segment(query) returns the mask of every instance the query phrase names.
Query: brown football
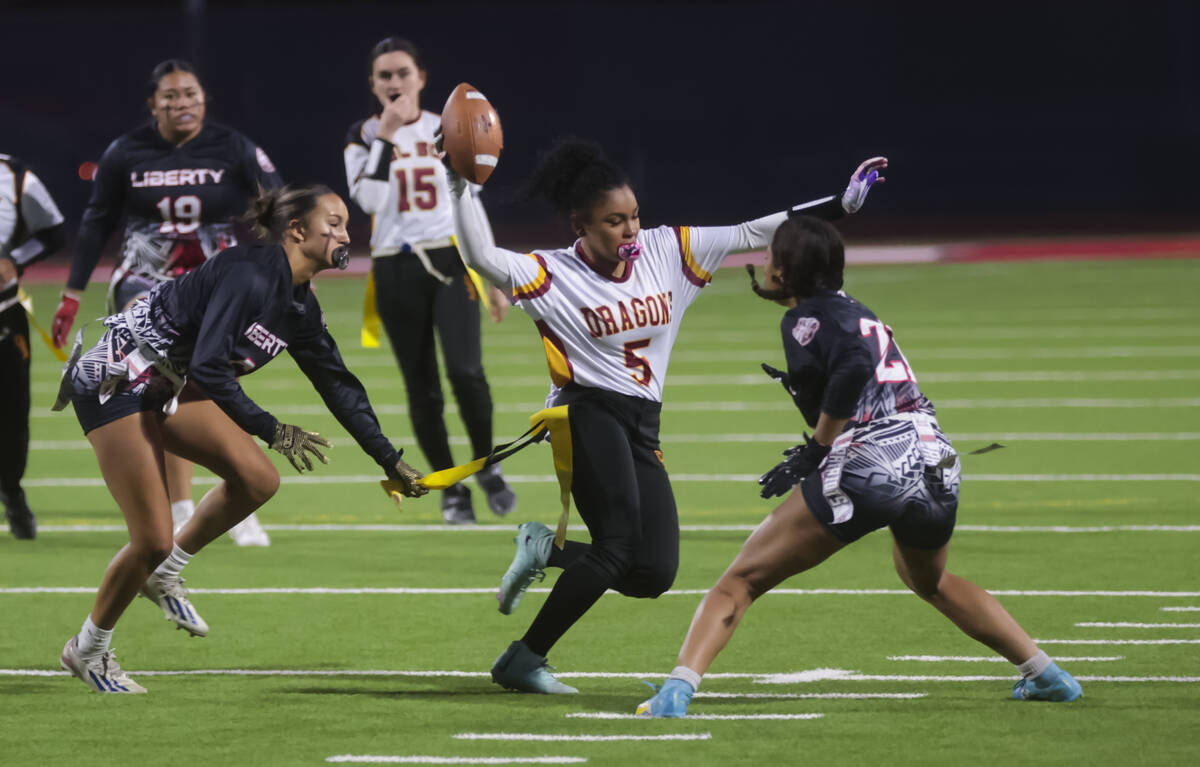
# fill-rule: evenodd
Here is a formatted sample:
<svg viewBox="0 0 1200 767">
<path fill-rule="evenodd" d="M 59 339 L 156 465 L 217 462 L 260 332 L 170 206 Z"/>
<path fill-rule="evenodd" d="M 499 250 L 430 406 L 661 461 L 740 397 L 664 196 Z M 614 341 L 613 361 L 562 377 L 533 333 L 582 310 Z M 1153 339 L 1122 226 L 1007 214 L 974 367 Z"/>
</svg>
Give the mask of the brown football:
<svg viewBox="0 0 1200 767">
<path fill-rule="evenodd" d="M 460 83 L 448 97 L 442 112 L 443 147 L 454 170 L 473 183 L 482 184 L 487 180 L 497 165 L 503 144 L 502 130 L 497 113 L 482 93 L 468 83 Z"/>
</svg>

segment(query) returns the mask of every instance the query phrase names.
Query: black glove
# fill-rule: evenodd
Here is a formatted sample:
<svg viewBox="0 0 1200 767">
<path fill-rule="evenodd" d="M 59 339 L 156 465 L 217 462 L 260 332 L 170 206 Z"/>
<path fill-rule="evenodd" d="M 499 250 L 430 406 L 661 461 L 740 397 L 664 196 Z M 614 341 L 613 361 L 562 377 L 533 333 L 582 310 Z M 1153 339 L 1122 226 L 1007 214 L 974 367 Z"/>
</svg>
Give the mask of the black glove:
<svg viewBox="0 0 1200 767">
<path fill-rule="evenodd" d="M 794 396 L 794 392 L 792 389 L 789 374 L 785 371 L 779 370 L 765 363 L 761 363 L 761 367 L 766 374 L 773 379 L 780 382 L 780 383 L 790 396 Z"/>
<path fill-rule="evenodd" d="M 762 488 L 760 494 L 764 499 L 782 495 L 788 492 L 806 476 L 818 468 L 830 451 L 830 446 L 822 445 L 806 433 L 804 434 L 805 444 L 797 445 L 784 451 L 785 460 L 761 476 L 758 481 Z"/>
<path fill-rule="evenodd" d="M 327 464 L 328 460 L 316 446 L 330 447 L 330 443 L 315 432 L 309 432 L 297 426 L 277 423 L 275 428 L 274 439 L 270 447 L 284 455 L 298 472 L 302 474 L 305 469 L 312 471 L 313 465 L 307 453 L 311 452 L 323 463 Z"/>
<path fill-rule="evenodd" d="M 428 493 L 428 489 L 418 482 L 424 477 L 421 473 L 406 463 L 403 459 L 398 457 L 394 466 L 388 468 L 386 473 L 390 480 L 400 483 L 399 489 L 403 495 L 410 497 L 419 497 Z"/>
</svg>

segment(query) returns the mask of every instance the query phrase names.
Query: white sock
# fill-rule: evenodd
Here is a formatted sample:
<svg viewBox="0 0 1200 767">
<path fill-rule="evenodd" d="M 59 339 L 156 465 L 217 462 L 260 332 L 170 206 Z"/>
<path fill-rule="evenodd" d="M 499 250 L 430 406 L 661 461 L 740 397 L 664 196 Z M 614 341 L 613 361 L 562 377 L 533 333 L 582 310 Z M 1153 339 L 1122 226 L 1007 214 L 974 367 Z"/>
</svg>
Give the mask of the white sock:
<svg viewBox="0 0 1200 767">
<path fill-rule="evenodd" d="M 1017 665 L 1017 669 L 1021 674 L 1023 678 L 1033 678 L 1042 674 L 1052 662 L 1048 655 L 1043 651 L 1039 650 L 1038 652 L 1025 662 Z"/>
<path fill-rule="evenodd" d="M 172 576 L 179 576 L 182 570 L 188 563 L 193 556 L 181 549 L 176 542 L 171 553 L 156 569 L 154 574 Z"/>
<path fill-rule="evenodd" d="M 687 667 L 683 666 L 676 666 L 667 679 L 676 679 L 684 681 L 691 685 L 694 691 L 698 690 L 702 675 Z"/>
<path fill-rule="evenodd" d="M 112 629 L 106 630 L 98 628 L 93 622 L 89 614 L 85 620 L 77 637 L 77 646 L 80 657 L 87 659 L 94 658 L 108 651 L 113 633 Z"/>
<path fill-rule="evenodd" d="M 171 503 L 171 508 L 174 530 L 177 531 L 188 521 L 195 511 L 195 506 L 193 501 L 189 499 Z"/>
</svg>

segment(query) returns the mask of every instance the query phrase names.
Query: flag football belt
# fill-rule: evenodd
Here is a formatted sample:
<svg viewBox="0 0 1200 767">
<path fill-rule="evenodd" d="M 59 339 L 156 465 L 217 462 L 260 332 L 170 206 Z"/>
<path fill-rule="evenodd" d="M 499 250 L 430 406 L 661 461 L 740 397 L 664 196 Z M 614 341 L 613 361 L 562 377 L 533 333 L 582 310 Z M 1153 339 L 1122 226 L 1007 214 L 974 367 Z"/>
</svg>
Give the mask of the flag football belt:
<svg viewBox="0 0 1200 767">
<path fill-rule="evenodd" d="M 531 428 L 515 440 L 495 447 L 486 456 L 458 466 L 431 473 L 418 480 L 418 484 L 432 490 L 448 488 L 487 467 L 496 464 L 548 435 L 551 445 L 556 476 L 559 486 L 562 509 L 555 536 L 555 544 L 560 550 L 564 547 L 569 517 L 572 476 L 573 454 L 569 417 L 569 404 L 539 410 L 530 417 Z M 402 483 L 396 480 L 382 480 L 381 487 L 394 499 L 398 499 L 401 492 Z"/>
<path fill-rule="evenodd" d="M 55 346 L 48 332 L 37 322 L 34 312 L 33 299 L 23 288 L 18 286 L 15 295 L 0 302 L 0 312 L 6 311 L 16 305 L 20 304 L 26 313 L 30 324 L 39 334 L 47 347 L 58 360 L 66 362 L 67 354 L 61 349 Z"/>
<path fill-rule="evenodd" d="M 373 275 L 373 270 L 369 270 L 364 298 L 361 334 L 361 344 L 363 348 L 379 348 L 382 331 L 382 322 L 376 307 L 376 288 Z M 432 265 L 428 253 L 435 250 L 453 247 L 458 252 L 456 235 L 406 246 L 395 253 L 372 255 L 373 259 L 408 253 L 415 254 L 426 271 L 442 284 L 449 285 L 454 280 L 445 276 Z M 490 311 L 490 302 L 482 279 L 476 271 L 468 266 L 467 273 L 475 290 L 486 311 Z"/>
</svg>

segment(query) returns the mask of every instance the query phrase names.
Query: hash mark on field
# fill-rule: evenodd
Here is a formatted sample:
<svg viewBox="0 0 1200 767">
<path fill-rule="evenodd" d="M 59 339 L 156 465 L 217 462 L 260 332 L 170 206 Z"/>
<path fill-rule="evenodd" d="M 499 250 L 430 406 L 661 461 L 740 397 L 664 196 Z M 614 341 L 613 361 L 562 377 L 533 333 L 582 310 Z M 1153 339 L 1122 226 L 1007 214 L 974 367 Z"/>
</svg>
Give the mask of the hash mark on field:
<svg viewBox="0 0 1200 767">
<path fill-rule="evenodd" d="M 1160 608 L 1159 610 L 1171 612 L 1200 612 L 1200 606 L 1169 606 Z"/>
<path fill-rule="evenodd" d="M 658 735 L 641 735 L 633 734 L 611 735 L 572 735 L 525 733 L 458 733 L 452 736 L 456 740 L 532 741 L 543 742 L 605 742 L 628 741 L 690 741 L 711 740 L 711 733 L 703 733 L 678 733 Z"/>
<path fill-rule="evenodd" d="M 986 662 L 1009 663 L 1008 659 L 998 656 L 950 656 L 928 655 L 901 655 L 899 656 L 887 656 L 887 660 L 894 661 L 935 662 Z M 1094 657 L 1084 656 L 1063 656 L 1054 658 L 1055 662 L 1112 662 L 1124 660 L 1124 656 L 1098 656 Z"/>
<path fill-rule="evenodd" d="M 824 713 L 776 714 L 697 714 L 689 712 L 685 718 L 689 720 L 804 720 L 819 719 L 824 717 Z M 616 720 L 626 720 L 645 719 L 635 714 L 629 714 L 613 712 L 582 712 L 565 714 L 566 718 Z"/>
<path fill-rule="evenodd" d="M 588 762 L 588 758 L 576 757 L 554 757 L 550 756 L 532 757 L 466 757 L 375 755 L 356 755 L 347 754 L 327 757 L 325 761 L 333 763 L 387 763 L 410 764 L 483 764 L 491 765 L 508 764 L 575 764 Z"/>
<path fill-rule="evenodd" d="M 1150 623 L 1128 622 L 1076 622 L 1075 627 L 1119 628 L 1151 628 L 1155 629 L 1164 628 L 1185 628 L 1189 629 L 1200 628 L 1200 623 Z"/>
</svg>

